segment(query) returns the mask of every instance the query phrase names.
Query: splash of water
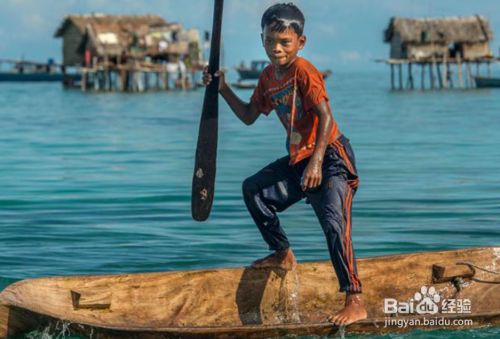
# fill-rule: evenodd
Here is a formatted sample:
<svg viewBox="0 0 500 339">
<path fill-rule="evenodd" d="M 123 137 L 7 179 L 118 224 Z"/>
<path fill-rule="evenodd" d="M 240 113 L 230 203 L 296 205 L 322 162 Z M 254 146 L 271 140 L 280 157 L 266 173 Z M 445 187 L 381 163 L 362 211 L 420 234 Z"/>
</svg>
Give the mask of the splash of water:
<svg viewBox="0 0 500 339">
<path fill-rule="evenodd" d="M 55 327 L 56 331 L 59 331 L 55 339 L 60 339 L 65 338 L 70 335 L 70 330 L 69 328 L 71 324 L 70 322 L 61 321 L 60 323 L 58 320 Z M 59 329 L 59 324 L 61 326 L 60 331 Z"/>
<path fill-rule="evenodd" d="M 338 329 L 337 334 L 340 338 L 345 339 L 345 329 L 346 329 L 345 325 L 340 325 Z"/>
<path fill-rule="evenodd" d="M 300 283 L 298 275 L 297 270 L 294 270 L 290 273 L 292 273 L 290 292 L 288 296 L 288 300 L 291 306 L 290 315 L 291 313 L 291 322 L 298 323 L 302 322 L 301 321 L 300 317 L 299 304 L 299 299 Z"/>
<path fill-rule="evenodd" d="M 280 279 L 279 293 L 276 305 L 274 316 L 279 323 L 301 323 L 299 305 L 299 289 L 300 287 L 298 275 L 296 270 L 291 271 L 281 272 L 283 274 L 278 274 L 278 278 Z"/>
<path fill-rule="evenodd" d="M 58 321 L 54 326 L 50 325 L 46 326 L 43 330 L 35 330 L 25 334 L 25 337 L 29 339 L 56 339 L 75 338 L 79 338 L 81 337 L 72 335 L 70 330 L 71 322 L 63 321 Z"/>
</svg>

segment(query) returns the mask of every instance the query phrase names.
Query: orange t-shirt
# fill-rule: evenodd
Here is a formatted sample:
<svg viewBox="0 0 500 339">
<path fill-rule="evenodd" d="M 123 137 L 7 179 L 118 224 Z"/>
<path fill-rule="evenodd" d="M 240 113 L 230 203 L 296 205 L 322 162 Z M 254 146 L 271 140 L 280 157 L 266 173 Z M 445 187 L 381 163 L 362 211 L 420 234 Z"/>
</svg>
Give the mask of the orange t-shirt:
<svg viewBox="0 0 500 339">
<path fill-rule="evenodd" d="M 258 84 L 251 98 L 251 102 L 255 104 L 259 111 L 267 115 L 274 109 L 287 132 L 287 146 L 290 157 L 290 165 L 294 165 L 300 161 L 311 156 L 314 150 L 316 139 L 316 133 L 319 121 L 318 117 L 313 111 L 314 107 L 324 101 L 329 100 L 326 92 L 322 73 L 317 70 L 312 64 L 303 58 L 298 57 L 279 81 L 275 78 L 275 66 L 270 65 L 265 68 L 259 77 Z M 328 143 L 334 142 L 338 129 L 335 120 Z"/>
</svg>

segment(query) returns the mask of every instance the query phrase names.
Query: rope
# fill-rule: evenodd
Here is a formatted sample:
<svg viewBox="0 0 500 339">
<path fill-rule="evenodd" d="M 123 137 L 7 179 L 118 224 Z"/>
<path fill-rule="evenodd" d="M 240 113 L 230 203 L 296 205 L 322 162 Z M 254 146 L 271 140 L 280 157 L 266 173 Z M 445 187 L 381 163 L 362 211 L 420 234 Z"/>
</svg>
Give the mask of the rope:
<svg viewBox="0 0 500 339">
<path fill-rule="evenodd" d="M 500 272 L 493 271 L 476 265 L 470 262 L 456 262 L 457 265 L 466 265 L 472 268 L 474 268 L 493 274 L 500 274 Z"/>
<path fill-rule="evenodd" d="M 500 272 L 495 271 L 487 269 L 483 267 L 481 267 L 470 262 L 456 262 L 456 265 L 464 265 L 469 266 L 470 269 L 474 271 L 474 268 L 488 273 L 497 275 L 500 274 Z M 483 280 L 472 277 L 470 279 L 477 282 L 495 284 L 500 284 L 500 281 L 491 280 Z"/>
</svg>

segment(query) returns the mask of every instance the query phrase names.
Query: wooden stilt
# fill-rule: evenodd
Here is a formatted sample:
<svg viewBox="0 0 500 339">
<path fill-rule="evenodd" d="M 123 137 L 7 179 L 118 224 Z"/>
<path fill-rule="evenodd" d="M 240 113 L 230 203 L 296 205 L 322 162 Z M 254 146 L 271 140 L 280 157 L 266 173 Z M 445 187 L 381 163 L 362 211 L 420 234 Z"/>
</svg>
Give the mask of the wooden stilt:
<svg viewBox="0 0 500 339">
<path fill-rule="evenodd" d="M 95 71 L 93 72 L 94 84 L 94 90 L 99 91 L 100 87 L 100 76 L 99 71 Z"/>
<path fill-rule="evenodd" d="M 109 71 L 106 66 L 106 68 L 107 69 L 103 70 L 104 80 L 104 85 L 103 87 L 104 91 L 109 91 L 110 83 L 110 75 Z"/>
<path fill-rule="evenodd" d="M 434 69 L 435 63 L 435 59 L 433 58 L 432 62 L 429 66 L 429 73 L 430 79 L 431 89 L 434 89 L 435 87 Z"/>
<path fill-rule="evenodd" d="M 488 66 L 488 77 L 492 77 L 492 69 L 491 62 L 489 61 L 487 62 Z"/>
<path fill-rule="evenodd" d="M 425 63 L 422 63 L 421 66 L 421 89 L 424 90 L 425 90 Z"/>
<path fill-rule="evenodd" d="M 149 88 L 149 83 L 150 79 L 149 77 L 149 73 L 146 69 L 144 72 L 143 70 L 144 87 L 144 91 L 147 91 Z"/>
<path fill-rule="evenodd" d="M 414 88 L 414 82 L 412 68 L 412 64 L 411 61 L 408 65 L 408 79 L 409 87 L 412 91 Z"/>
<path fill-rule="evenodd" d="M 443 80 L 442 75 L 441 66 L 438 62 L 438 64 L 436 64 L 436 69 L 438 81 L 438 85 L 441 90 L 443 87 Z"/>
<path fill-rule="evenodd" d="M 391 75 L 391 90 L 394 90 L 395 88 L 395 83 L 394 68 L 394 64 L 392 64 L 390 65 Z"/>
<path fill-rule="evenodd" d="M 399 67 L 399 89 L 402 90 L 403 90 L 403 72 L 402 65 L 400 62 Z"/>
<path fill-rule="evenodd" d="M 442 67 L 443 72 L 442 76 L 443 82 L 443 86 L 444 88 L 448 88 L 449 87 L 448 76 L 448 70 L 447 66 L 448 62 L 447 58 L 447 54 L 445 54 L 443 58 Z"/>
<path fill-rule="evenodd" d="M 470 62 L 468 62 L 466 63 L 467 75 L 469 86 L 471 89 L 474 85 L 474 84 L 472 76 L 472 71 Z"/>
<path fill-rule="evenodd" d="M 88 73 L 86 69 L 87 68 L 83 68 L 82 70 L 81 81 L 80 86 L 81 84 L 81 89 L 83 92 L 87 91 L 88 79 Z"/>
<path fill-rule="evenodd" d="M 450 68 L 450 63 L 448 63 L 446 64 L 447 72 L 447 79 L 449 86 L 449 88 L 453 88 L 454 87 L 453 80 Z"/>
<path fill-rule="evenodd" d="M 457 53 L 456 59 L 457 67 L 458 81 L 458 85 L 460 88 L 464 88 L 464 85 L 462 73 L 462 65 L 461 58 L 459 53 Z"/>
<path fill-rule="evenodd" d="M 122 69 L 119 69 L 119 79 L 118 90 L 122 92 L 125 91 L 126 75 L 126 71 L 124 68 L 120 68 Z"/>
</svg>

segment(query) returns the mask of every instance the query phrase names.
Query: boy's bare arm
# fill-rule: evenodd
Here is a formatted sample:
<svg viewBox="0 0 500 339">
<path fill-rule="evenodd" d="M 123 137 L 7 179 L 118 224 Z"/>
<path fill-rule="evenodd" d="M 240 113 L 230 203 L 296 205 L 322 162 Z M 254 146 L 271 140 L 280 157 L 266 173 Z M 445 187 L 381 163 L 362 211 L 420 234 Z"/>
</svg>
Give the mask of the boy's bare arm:
<svg viewBox="0 0 500 339">
<path fill-rule="evenodd" d="M 247 103 L 241 100 L 228 85 L 224 82 L 224 86 L 220 87 L 219 91 L 230 107 L 237 117 L 243 122 L 247 125 L 253 124 L 260 114 L 255 105 L 251 102 Z"/>
<path fill-rule="evenodd" d="M 225 76 L 223 71 L 217 71 L 214 75 L 215 77 L 219 77 L 219 92 L 226 101 L 232 110 L 235 114 L 241 121 L 247 125 L 253 124 L 260 114 L 256 106 L 252 102 L 248 103 L 241 100 L 227 84 L 225 81 Z M 206 68 L 203 73 L 203 81 L 206 86 L 212 81 L 212 75 L 207 72 Z"/>
<path fill-rule="evenodd" d="M 322 167 L 323 159 L 333 125 L 333 119 L 330 107 L 327 101 L 324 101 L 313 108 L 314 113 L 318 116 L 319 121 L 317 131 L 315 149 L 303 174 L 302 183 L 302 189 L 314 188 L 320 185 L 322 180 Z"/>
</svg>

